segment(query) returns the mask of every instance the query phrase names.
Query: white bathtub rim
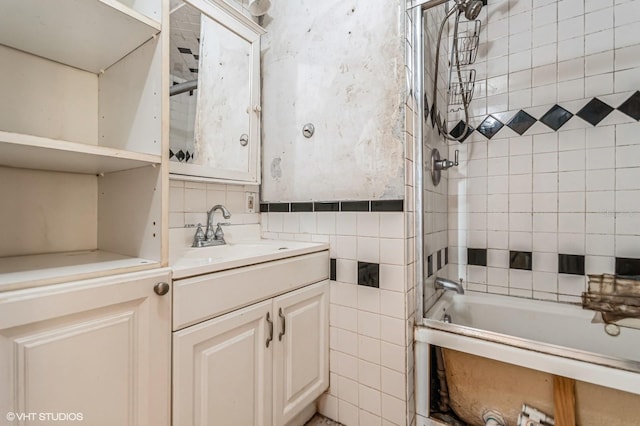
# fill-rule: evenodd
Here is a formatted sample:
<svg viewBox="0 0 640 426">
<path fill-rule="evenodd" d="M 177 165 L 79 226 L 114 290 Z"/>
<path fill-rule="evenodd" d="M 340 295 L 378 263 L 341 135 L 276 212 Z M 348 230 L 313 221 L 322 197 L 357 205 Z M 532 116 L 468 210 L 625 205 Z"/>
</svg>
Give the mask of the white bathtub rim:
<svg viewBox="0 0 640 426">
<path fill-rule="evenodd" d="M 529 311 L 531 303 L 535 303 L 538 308 L 538 312 L 542 310 L 555 314 L 563 314 L 569 309 L 573 310 L 572 315 L 589 320 L 589 322 L 596 312 L 581 309 L 580 305 L 575 304 L 561 303 L 552 301 L 533 299 L 516 297 L 497 294 L 491 294 L 479 292 L 467 291 L 464 295 L 460 295 L 450 292 L 444 292 L 426 313 L 425 320 L 434 314 L 437 307 L 448 301 L 452 304 L 452 298 L 458 296 L 471 303 L 486 305 L 494 305 L 497 301 L 503 303 L 511 308 L 523 308 Z"/>
<path fill-rule="evenodd" d="M 548 343 L 475 328 L 452 323 L 445 323 L 441 321 L 425 318 L 423 324 L 425 327 L 439 330 L 472 338 L 476 338 L 525 350 L 542 353 L 602 366 L 636 373 L 640 373 L 640 362 L 587 351 Z"/>
<path fill-rule="evenodd" d="M 640 361 L 551 343 L 526 338 L 454 323 L 446 323 L 442 321 L 443 314 L 447 307 L 453 303 L 453 297 L 461 297 L 464 303 L 483 305 L 494 305 L 498 302 L 508 304 L 510 308 L 530 310 L 532 302 L 536 304 L 537 312 L 543 311 L 554 314 L 565 314 L 570 311 L 572 317 L 577 317 L 590 322 L 595 312 L 582 309 L 578 306 L 546 301 L 533 301 L 529 299 L 519 300 L 510 296 L 490 295 L 483 293 L 473 293 L 462 295 L 457 295 L 450 292 L 445 292 L 428 311 L 420 325 L 470 337 L 487 340 L 533 351 L 540 352 L 619 369 L 640 373 Z"/>
<path fill-rule="evenodd" d="M 640 374 L 635 372 L 543 352 L 531 350 L 487 340 L 480 337 L 473 337 L 449 331 L 423 326 L 416 326 L 414 332 L 415 341 L 451 349 L 507 363 L 566 377 L 640 395 Z M 470 329 L 476 331 L 483 332 L 482 330 Z"/>
</svg>

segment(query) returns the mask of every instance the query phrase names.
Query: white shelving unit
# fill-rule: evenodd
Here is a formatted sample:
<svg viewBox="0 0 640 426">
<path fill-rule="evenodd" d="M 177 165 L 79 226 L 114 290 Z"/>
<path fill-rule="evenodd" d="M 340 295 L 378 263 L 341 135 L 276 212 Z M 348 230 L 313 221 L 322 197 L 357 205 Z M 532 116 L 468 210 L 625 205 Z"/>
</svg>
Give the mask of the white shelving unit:
<svg viewBox="0 0 640 426">
<path fill-rule="evenodd" d="M 89 251 L 70 252 L 0 258 L 0 288 L 4 291 L 19 289 L 27 282 L 32 287 L 64 281 L 71 277 L 78 280 L 92 277 L 102 273 L 114 274 L 146 269 L 157 262 L 145 259 L 131 257 L 98 250 L 87 250 Z"/>
<path fill-rule="evenodd" d="M 168 0 L 3 0 L 0 18 L 0 90 L 4 95 L 0 98 L 0 198 L 0 291 L 159 267 L 167 262 L 166 224 L 167 160 L 168 126 L 163 119 L 168 116 L 168 31 L 162 32 L 164 17 L 168 15 Z"/>
<path fill-rule="evenodd" d="M 116 0 L 3 0 L 3 12 L 0 18 L 0 43 L 53 61 L 98 74 L 112 65 L 160 32 L 160 22 L 152 19 Z"/>
<path fill-rule="evenodd" d="M 142 167 L 151 164 L 161 165 L 161 156 L 134 152 L 72 142 L 56 140 L 42 137 L 0 131 L 0 165 L 22 168 L 77 173 L 102 174 Z"/>
</svg>

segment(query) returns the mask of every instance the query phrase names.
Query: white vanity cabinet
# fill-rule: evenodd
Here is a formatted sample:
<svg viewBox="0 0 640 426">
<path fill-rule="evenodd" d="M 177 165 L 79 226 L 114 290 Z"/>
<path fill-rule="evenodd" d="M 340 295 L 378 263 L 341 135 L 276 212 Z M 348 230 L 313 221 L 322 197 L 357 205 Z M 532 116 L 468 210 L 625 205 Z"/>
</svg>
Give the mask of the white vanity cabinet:
<svg viewBox="0 0 640 426">
<path fill-rule="evenodd" d="M 274 425 L 282 425 L 289 424 L 306 407 L 317 399 L 329 387 L 329 299 L 329 282 L 325 281 L 281 296 L 273 300 L 273 313 L 278 326 L 274 326 L 273 398 L 274 414 Z"/>
<path fill-rule="evenodd" d="M 320 252 L 174 281 L 174 328 L 185 327 L 174 332 L 173 345 L 173 425 L 203 425 L 280 426 L 301 424 L 306 419 L 300 418 L 329 385 L 329 341 L 329 312 L 328 251 Z M 202 303 L 188 317 L 186 306 L 198 298 Z M 229 312 L 220 306 L 220 300 L 230 300 L 234 310 Z M 202 308 L 209 301 L 214 317 L 208 316 Z M 240 298 L 241 293 L 248 302 L 243 304 Z M 256 294 L 262 300 L 255 302 Z M 196 318 L 206 319 L 196 323 Z"/>
<path fill-rule="evenodd" d="M 271 400 L 273 347 L 265 347 L 270 328 L 267 317 L 271 318 L 272 305 L 270 300 L 222 316 L 188 328 L 174 334 L 173 345 L 173 425 L 235 425 L 258 426 L 271 425 L 272 409 Z"/>
<path fill-rule="evenodd" d="M 27 422 L 5 422 L 5 413 L 72 413 L 77 416 L 75 422 L 99 426 L 128 425 L 151 426 L 168 426 L 170 422 L 170 361 L 171 339 L 170 322 L 171 292 L 160 295 L 153 290 L 168 290 L 155 285 L 170 282 L 170 272 L 167 268 L 109 277 L 6 292 L 0 295 L 0 398 L 1 424 L 35 424 L 39 422 L 38 416 Z"/>
</svg>

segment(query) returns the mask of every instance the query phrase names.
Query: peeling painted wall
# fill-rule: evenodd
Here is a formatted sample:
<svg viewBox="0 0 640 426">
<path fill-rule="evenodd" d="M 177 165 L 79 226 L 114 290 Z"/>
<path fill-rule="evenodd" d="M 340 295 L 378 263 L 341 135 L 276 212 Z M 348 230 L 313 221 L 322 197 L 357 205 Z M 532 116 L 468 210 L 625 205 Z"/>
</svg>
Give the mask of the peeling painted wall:
<svg viewBox="0 0 640 426">
<path fill-rule="evenodd" d="M 302 0 L 293 2 L 272 2 L 272 7 L 262 23 L 268 33 L 262 38 L 263 108 L 263 172 L 262 201 L 288 201 L 362 199 L 404 199 L 404 108 L 405 94 L 403 6 L 403 0 L 376 0 L 358 1 L 331 0 L 319 1 Z M 313 123 L 316 133 L 309 140 L 301 134 L 305 123 Z"/>
</svg>

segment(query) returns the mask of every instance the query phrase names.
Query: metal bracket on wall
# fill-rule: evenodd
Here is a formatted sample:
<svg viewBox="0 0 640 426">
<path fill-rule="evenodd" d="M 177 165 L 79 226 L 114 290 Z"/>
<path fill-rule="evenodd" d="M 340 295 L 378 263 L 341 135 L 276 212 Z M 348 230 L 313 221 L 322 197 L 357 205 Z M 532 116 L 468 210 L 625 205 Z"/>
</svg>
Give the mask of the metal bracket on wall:
<svg viewBox="0 0 640 426">
<path fill-rule="evenodd" d="M 308 123 L 304 125 L 302 130 L 303 136 L 307 138 L 311 138 L 313 135 L 315 131 L 315 128 L 313 124 L 312 123 Z"/>
</svg>

